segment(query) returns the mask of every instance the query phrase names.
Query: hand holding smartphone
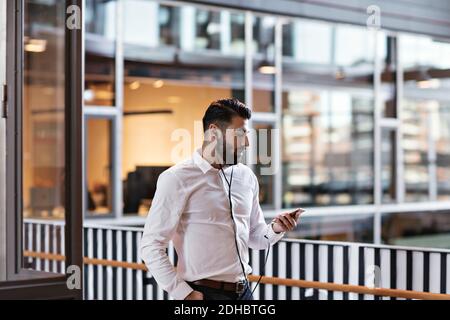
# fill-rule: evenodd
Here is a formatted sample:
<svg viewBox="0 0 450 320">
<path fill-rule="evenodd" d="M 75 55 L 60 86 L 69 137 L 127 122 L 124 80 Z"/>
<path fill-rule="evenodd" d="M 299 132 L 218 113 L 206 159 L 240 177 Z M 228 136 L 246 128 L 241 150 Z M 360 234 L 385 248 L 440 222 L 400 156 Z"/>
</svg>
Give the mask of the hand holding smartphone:
<svg viewBox="0 0 450 320">
<path fill-rule="evenodd" d="M 305 210 L 301 208 L 299 208 L 295 210 L 290 213 L 290 216 L 296 220 L 298 220 L 301 215 L 302 214 L 306 211 Z"/>
<path fill-rule="evenodd" d="M 305 210 L 300 208 L 299 208 L 291 212 L 288 212 L 281 214 L 274 218 L 272 222 L 272 226 L 275 232 L 278 233 L 283 232 L 290 231 L 294 230 L 297 225 L 298 219 L 299 219 L 301 214 L 305 212 Z"/>
</svg>

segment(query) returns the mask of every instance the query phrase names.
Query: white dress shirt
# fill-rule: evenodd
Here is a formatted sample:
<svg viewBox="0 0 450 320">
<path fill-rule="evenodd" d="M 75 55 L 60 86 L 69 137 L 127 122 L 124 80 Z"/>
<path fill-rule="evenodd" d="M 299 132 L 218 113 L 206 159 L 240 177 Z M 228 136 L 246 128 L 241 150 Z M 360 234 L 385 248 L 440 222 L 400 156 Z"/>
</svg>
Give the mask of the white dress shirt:
<svg viewBox="0 0 450 320">
<path fill-rule="evenodd" d="M 237 254 L 235 240 L 235 228 L 231 216 L 228 195 L 228 187 L 220 170 L 214 168 L 201 156 L 200 151 L 196 151 L 191 159 L 181 162 L 160 175 L 151 208 L 147 218 L 141 243 L 141 256 L 150 272 L 154 277 L 160 287 L 175 299 L 182 300 L 194 290 L 186 282 L 207 279 L 230 282 L 236 282 L 244 278 L 241 265 Z M 235 165 L 231 189 L 233 209 L 237 230 L 237 243 L 246 274 L 252 273 L 249 264 L 249 248 L 260 250 L 265 249 L 282 238 L 284 233 L 276 234 L 270 224 L 266 225 L 259 201 L 259 185 L 256 177 L 250 168 L 242 164 Z M 166 253 L 166 248 L 172 239 L 178 258 L 178 264 L 175 270 Z M 223 170 L 229 182 L 232 167 Z"/>
</svg>

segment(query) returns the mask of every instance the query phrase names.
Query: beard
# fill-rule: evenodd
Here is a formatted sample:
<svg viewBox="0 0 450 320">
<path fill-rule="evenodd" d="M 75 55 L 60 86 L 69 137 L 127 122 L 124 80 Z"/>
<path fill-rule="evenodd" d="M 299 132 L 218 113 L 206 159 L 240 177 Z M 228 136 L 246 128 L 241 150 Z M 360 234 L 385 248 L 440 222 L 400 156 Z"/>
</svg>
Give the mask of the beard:
<svg viewBox="0 0 450 320">
<path fill-rule="evenodd" d="M 225 146 L 223 147 L 224 153 L 222 153 L 224 156 L 224 160 L 225 158 L 224 164 L 228 166 L 232 166 L 236 165 L 240 163 L 244 163 L 245 157 L 245 147 L 234 148 L 234 147 L 225 143 Z"/>
<path fill-rule="evenodd" d="M 230 145 L 225 142 L 223 143 L 218 143 L 215 148 L 216 160 L 221 164 L 227 166 L 232 165 L 236 165 L 240 163 L 245 163 L 245 158 L 246 152 L 245 154 L 246 147 L 241 147 L 235 148 L 231 145 Z"/>
<path fill-rule="evenodd" d="M 246 151 L 245 153 L 246 148 L 244 147 L 242 147 L 235 150 L 235 164 L 244 163 L 245 163 L 245 161 Z"/>
</svg>

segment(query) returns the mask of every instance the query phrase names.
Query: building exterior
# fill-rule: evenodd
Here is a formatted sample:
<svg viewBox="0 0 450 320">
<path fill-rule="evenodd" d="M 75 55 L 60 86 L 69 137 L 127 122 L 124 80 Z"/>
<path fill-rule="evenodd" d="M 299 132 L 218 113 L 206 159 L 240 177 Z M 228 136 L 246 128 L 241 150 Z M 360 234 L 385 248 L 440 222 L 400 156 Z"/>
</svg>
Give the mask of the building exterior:
<svg viewBox="0 0 450 320">
<path fill-rule="evenodd" d="M 159 174 L 179 160 L 189 156 L 201 142 L 201 126 L 198 122 L 210 101 L 225 97 L 237 97 L 253 108 L 253 117 L 250 126 L 257 134 L 252 137 L 248 160 L 260 180 L 260 201 L 268 219 L 280 212 L 298 207 L 308 209 L 300 228 L 288 236 L 295 238 L 450 248 L 450 16 L 450 4 L 443 0 L 428 1 L 426 5 L 418 0 L 396 1 L 311 1 L 293 0 L 261 1 L 214 0 L 192 1 L 127 0 L 41 1 L 27 0 L 16 2 L 7 0 L 0 3 L 0 84 L 4 84 L 0 123 L 0 283 L 10 272 L 9 260 L 23 249 L 20 231 L 24 220 L 64 220 L 71 231 L 66 236 L 67 259 L 81 259 L 81 220 L 123 225 L 141 225 L 150 207 Z M 274 175 L 261 174 L 263 168 L 274 169 Z M 84 28 L 77 28 L 78 16 Z M 260 149 L 269 149 L 262 158 Z M 11 240 L 15 249 L 7 249 Z M 61 297 L 66 292 L 55 289 Z"/>
</svg>

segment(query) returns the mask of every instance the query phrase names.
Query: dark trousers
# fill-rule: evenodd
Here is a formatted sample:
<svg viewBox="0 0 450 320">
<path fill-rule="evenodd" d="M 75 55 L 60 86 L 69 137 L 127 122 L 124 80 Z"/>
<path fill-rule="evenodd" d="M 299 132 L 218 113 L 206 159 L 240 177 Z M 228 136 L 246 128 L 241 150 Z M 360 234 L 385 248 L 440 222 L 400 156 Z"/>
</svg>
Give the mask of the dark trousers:
<svg viewBox="0 0 450 320">
<path fill-rule="evenodd" d="M 205 286 L 201 286 L 190 283 L 188 284 L 195 290 L 201 292 L 204 296 L 204 300 L 253 300 L 252 289 L 247 285 L 243 293 L 239 294 L 234 292 L 211 288 Z"/>
</svg>

